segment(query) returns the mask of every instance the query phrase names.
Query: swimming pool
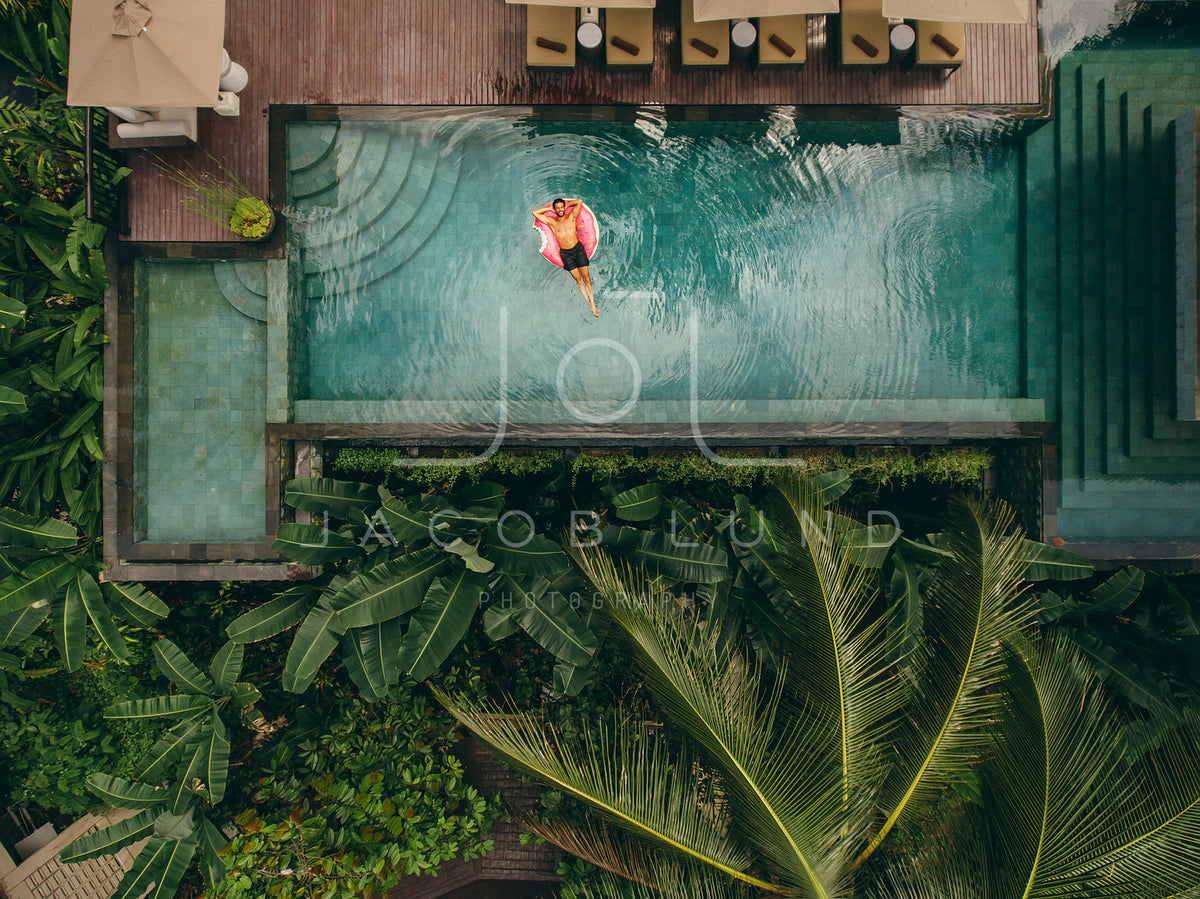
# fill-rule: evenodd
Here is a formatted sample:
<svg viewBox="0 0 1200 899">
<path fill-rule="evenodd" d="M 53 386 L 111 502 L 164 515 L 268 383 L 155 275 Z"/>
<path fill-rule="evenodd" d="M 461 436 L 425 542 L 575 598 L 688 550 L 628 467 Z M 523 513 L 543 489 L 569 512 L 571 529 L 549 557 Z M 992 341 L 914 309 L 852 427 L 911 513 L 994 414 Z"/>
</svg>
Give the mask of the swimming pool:
<svg viewBox="0 0 1200 899">
<path fill-rule="evenodd" d="M 980 420 L 1040 419 L 1040 403 L 1021 399 L 1018 255 L 1017 147 L 998 130 L 916 123 L 807 123 L 779 114 L 752 121 L 687 121 L 645 108 L 621 121 L 539 121 L 523 110 L 407 110 L 394 121 L 291 122 L 288 126 L 288 216 L 294 267 L 304 273 L 293 290 L 296 345 L 295 421 L 488 422 L 496 420 L 496 399 L 507 395 L 509 421 L 687 421 L 693 365 L 705 421 Z M 541 259 L 529 211 L 556 196 L 582 196 L 597 213 L 603 237 L 590 267 L 602 316 L 594 320 L 570 277 Z"/>
</svg>

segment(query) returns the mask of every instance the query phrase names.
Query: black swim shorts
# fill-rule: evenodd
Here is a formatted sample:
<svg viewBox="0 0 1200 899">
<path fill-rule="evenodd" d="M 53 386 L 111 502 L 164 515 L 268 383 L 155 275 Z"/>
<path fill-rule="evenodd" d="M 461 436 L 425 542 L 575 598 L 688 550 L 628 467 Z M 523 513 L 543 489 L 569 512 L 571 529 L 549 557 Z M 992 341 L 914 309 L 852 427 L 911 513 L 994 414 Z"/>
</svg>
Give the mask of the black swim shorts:
<svg viewBox="0 0 1200 899">
<path fill-rule="evenodd" d="M 579 268 L 585 267 L 589 265 L 589 260 L 585 249 L 581 241 L 574 246 L 575 247 L 560 250 L 564 270 L 569 271 Z"/>
</svg>

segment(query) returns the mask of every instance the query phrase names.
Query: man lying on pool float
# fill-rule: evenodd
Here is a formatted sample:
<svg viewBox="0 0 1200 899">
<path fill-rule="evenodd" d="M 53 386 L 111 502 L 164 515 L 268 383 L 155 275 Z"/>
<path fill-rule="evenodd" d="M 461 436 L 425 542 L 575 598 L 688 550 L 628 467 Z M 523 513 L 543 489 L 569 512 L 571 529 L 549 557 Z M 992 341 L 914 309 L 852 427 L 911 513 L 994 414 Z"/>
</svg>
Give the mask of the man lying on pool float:
<svg viewBox="0 0 1200 899">
<path fill-rule="evenodd" d="M 563 268 L 573 276 L 593 314 L 599 317 L 599 312 L 595 304 L 592 283 L 590 279 L 588 256 L 577 230 L 578 217 L 584 207 L 582 199 L 568 199 L 556 198 L 551 203 L 531 212 L 535 219 L 550 228 L 560 248 Z"/>
</svg>

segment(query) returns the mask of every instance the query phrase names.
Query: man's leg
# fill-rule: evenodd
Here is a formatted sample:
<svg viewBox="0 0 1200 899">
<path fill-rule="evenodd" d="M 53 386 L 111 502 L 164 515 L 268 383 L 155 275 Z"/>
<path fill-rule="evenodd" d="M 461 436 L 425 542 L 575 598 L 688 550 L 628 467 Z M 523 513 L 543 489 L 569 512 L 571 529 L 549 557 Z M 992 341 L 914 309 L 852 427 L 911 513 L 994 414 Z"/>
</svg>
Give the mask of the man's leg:
<svg viewBox="0 0 1200 899">
<path fill-rule="evenodd" d="M 589 266 L 585 266 L 581 267 L 583 284 L 586 288 L 589 303 L 595 312 L 594 291 L 590 276 Z"/>
<path fill-rule="evenodd" d="M 588 287 L 584 282 L 584 273 L 587 269 L 573 269 L 569 272 L 575 280 L 583 296 L 594 314 L 598 317 L 599 313 L 590 294 Z"/>
</svg>

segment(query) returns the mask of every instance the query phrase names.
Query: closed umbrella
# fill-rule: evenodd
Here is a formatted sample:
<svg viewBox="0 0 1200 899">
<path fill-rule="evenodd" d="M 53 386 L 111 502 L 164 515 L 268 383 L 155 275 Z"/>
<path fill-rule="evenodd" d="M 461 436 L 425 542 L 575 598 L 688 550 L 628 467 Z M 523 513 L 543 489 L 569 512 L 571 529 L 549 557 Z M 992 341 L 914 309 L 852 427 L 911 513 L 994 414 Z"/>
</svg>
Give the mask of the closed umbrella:
<svg viewBox="0 0 1200 899">
<path fill-rule="evenodd" d="M 839 0 L 694 0 L 694 18 L 696 22 L 741 18 L 751 18 L 788 15 L 834 13 L 839 11 Z"/>
<path fill-rule="evenodd" d="M 883 15 L 892 18 L 902 18 L 948 22 L 1024 24 L 1031 18 L 1029 0 L 883 0 Z"/>
<path fill-rule="evenodd" d="M 218 101 L 225 19 L 225 0 L 73 0 L 67 98 L 68 105 L 154 108 L 169 107 L 213 107 Z"/>
</svg>

